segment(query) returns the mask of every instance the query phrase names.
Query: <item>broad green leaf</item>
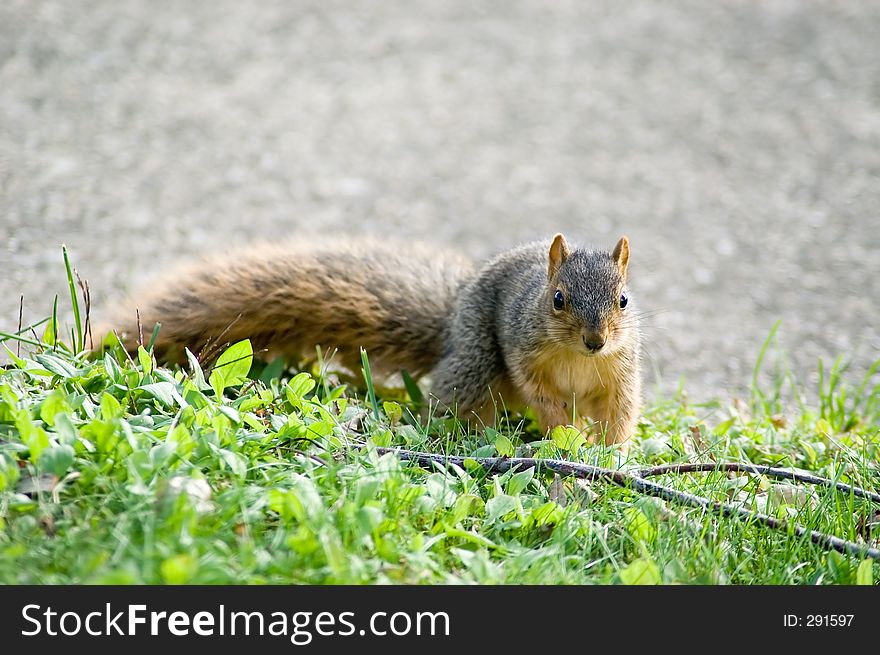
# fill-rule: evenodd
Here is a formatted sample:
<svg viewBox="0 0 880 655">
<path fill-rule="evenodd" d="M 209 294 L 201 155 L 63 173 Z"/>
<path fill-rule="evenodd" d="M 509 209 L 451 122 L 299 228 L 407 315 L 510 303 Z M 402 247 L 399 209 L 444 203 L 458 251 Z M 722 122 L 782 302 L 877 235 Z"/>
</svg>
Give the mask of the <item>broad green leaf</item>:
<svg viewBox="0 0 880 655">
<path fill-rule="evenodd" d="M 46 368 L 50 372 L 64 378 L 71 378 L 75 377 L 79 374 L 79 370 L 63 359 L 55 355 L 48 353 L 40 353 L 34 355 L 34 359 Z"/>
<path fill-rule="evenodd" d="M 56 328 L 56 320 L 49 320 L 43 333 L 41 341 L 47 345 L 54 346 L 57 341 Z M 57 296 L 56 301 L 57 303 Z"/>
<path fill-rule="evenodd" d="M 165 583 L 172 585 L 179 585 L 184 584 L 191 580 L 197 571 L 198 567 L 198 562 L 192 555 L 184 553 L 165 559 L 160 566 L 160 573 Z"/>
<path fill-rule="evenodd" d="M 506 457 L 512 457 L 515 453 L 515 449 L 513 444 L 509 438 L 506 435 L 498 433 L 494 442 L 495 449 L 499 456 Z"/>
<path fill-rule="evenodd" d="M 641 449 L 644 456 L 648 458 L 657 457 L 670 452 L 671 448 L 667 440 L 667 439 L 657 436 L 642 440 L 641 445 Z"/>
<path fill-rule="evenodd" d="M 250 340 L 244 340 L 231 345 L 218 359 L 214 365 L 209 381 L 217 396 L 220 397 L 226 388 L 242 384 L 246 380 L 253 361 L 253 350 Z"/>
<path fill-rule="evenodd" d="M 403 409 L 398 403 L 390 401 L 383 401 L 383 411 L 391 423 L 397 423 L 403 417 Z"/>
<path fill-rule="evenodd" d="M 720 423 L 714 428 L 713 433 L 720 436 L 726 434 L 736 421 L 736 417 L 732 417 Z"/>
<path fill-rule="evenodd" d="M 354 500 L 355 504 L 359 506 L 374 498 L 380 483 L 380 481 L 374 477 L 370 476 L 364 476 L 358 478 L 355 484 L 355 491 Z"/>
<path fill-rule="evenodd" d="M 55 425 L 55 417 L 62 413 L 67 414 L 73 410 L 67 400 L 66 395 L 57 389 L 51 392 L 43 401 L 40 406 L 40 417 L 46 425 L 51 427 Z"/>
<path fill-rule="evenodd" d="M 139 344 L 137 352 L 138 361 L 144 375 L 149 375 L 153 369 L 153 361 L 151 356 L 143 346 Z"/>
<path fill-rule="evenodd" d="M 315 484 L 310 478 L 297 474 L 292 475 L 293 490 L 302 503 L 304 509 L 308 516 L 312 517 L 316 517 L 324 513 L 324 504 L 320 494 Z"/>
<path fill-rule="evenodd" d="M 817 453 L 815 448 L 805 441 L 802 441 L 800 444 L 801 448 L 805 451 L 808 461 L 811 466 L 815 466 L 817 459 Z"/>
<path fill-rule="evenodd" d="M 287 520 L 293 519 L 301 523 L 319 516 L 323 513 L 324 509 L 323 503 L 315 485 L 310 479 L 295 474 L 293 478 L 294 486 L 290 489 L 273 489 L 268 492 L 267 499 L 269 508 L 278 513 Z"/>
<path fill-rule="evenodd" d="M 74 459 L 74 450 L 72 446 L 64 444 L 62 445 L 50 446 L 42 451 L 38 460 L 39 465 L 44 471 L 52 473 L 60 478 L 65 474 L 73 463 Z"/>
<path fill-rule="evenodd" d="M 195 442 L 189 431 L 184 425 L 178 424 L 166 438 L 166 443 L 172 445 L 177 453 L 182 457 L 188 457 L 195 447 Z"/>
<path fill-rule="evenodd" d="M 562 450 L 568 452 L 575 452 L 577 449 L 586 444 L 586 439 L 582 433 L 574 427 L 568 426 L 556 426 L 551 432 L 550 438 L 556 446 Z"/>
<path fill-rule="evenodd" d="M 212 387 L 205 381 L 204 373 L 198 360 L 189 349 L 185 349 L 185 353 L 190 367 L 194 382 L 199 390 L 203 391 Z"/>
<path fill-rule="evenodd" d="M 54 429 L 55 436 L 59 443 L 73 446 L 77 440 L 77 430 L 68 414 L 61 413 L 56 415 Z"/>
<path fill-rule="evenodd" d="M 858 566 L 856 574 L 856 585 L 869 586 L 873 585 L 873 560 L 869 559 L 865 559 Z"/>
<path fill-rule="evenodd" d="M 507 493 L 514 497 L 525 489 L 534 477 L 534 468 L 528 468 L 511 476 L 507 484 Z"/>
<path fill-rule="evenodd" d="M 357 525 L 360 530 L 360 536 L 368 536 L 380 527 L 384 518 L 384 514 L 381 508 L 371 504 L 360 507 L 357 511 L 356 515 L 357 521 Z"/>
<path fill-rule="evenodd" d="M 140 386 L 138 389 L 143 390 L 167 407 L 171 408 L 175 406 L 175 395 L 176 391 L 173 384 L 167 382 L 159 382 Z"/>
<path fill-rule="evenodd" d="M 217 410 L 235 424 L 240 424 L 242 421 L 241 417 L 240 412 L 233 407 L 226 405 L 218 405 Z"/>
<path fill-rule="evenodd" d="M 389 447 L 393 442 L 393 434 L 391 430 L 386 429 L 384 430 L 378 430 L 372 434 L 370 438 L 375 445 L 381 447 Z"/>
<path fill-rule="evenodd" d="M 225 449 L 220 449 L 219 453 L 223 460 L 236 476 L 243 479 L 247 474 L 248 460 L 238 453 Z"/>
<path fill-rule="evenodd" d="M 121 368 L 111 353 L 107 352 L 104 356 L 104 367 L 109 378 L 114 382 L 119 382 L 122 375 Z"/>
<path fill-rule="evenodd" d="M 490 523 L 494 522 L 500 518 L 516 510 L 518 506 L 516 499 L 509 495 L 505 494 L 501 494 L 486 502 L 486 520 Z"/>
<path fill-rule="evenodd" d="M 477 458 L 490 457 L 495 456 L 497 453 L 494 444 L 486 444 L 479 447 L 471 453 L 472 457 Z M 466 460 L 466 466 L 472 466 L 473 470 L 480 469 L 483 467 L 472 459 L 469 464 Z"/>
<path fill-rule="evenodd" d="M 655 585 L 660 584 L 661 578 L 659 569 L 654 561 L 646 556 L 635 560 L 626 567 L 620 571 L 620 578 L 622 583 L 626 585 Z"/>
<path fill-rule="evenodd" d="M 852 575 L 852 569 L 850 560 L 840 553 L 835 551 L 830 551 L 827 555 L 827 564 L 831 574 L 836 582 L 843 584 L 851 583 Z"/>
<path fill-rule="evenodd" d="M 549 501 L 532 510 L 528 518 L 527 525 L 534 525 L 538 526 L 549 525 L 553 525 L 559 523 L 564 519 L 565 513 L 563 508 L 557 503 L 553 501 Z"/>
<path fill-rule="evenodd" d="M 316 382 L 308 372 L 301 372 L 292 378 L 288 383 L 285 389 L 285 395 L 293 407 L 301 407 L 302 401 L 305 396 L 314 389 Z"/>
<path fill-rule="evenodd" d="M 337 531 L 329 526 L 320 532 L 319 539 L 328 563 L 333 573 L 339 578 L 343 578 L 347 572 L 349 556 L 345 551 Z"/>
<path fill-rule="evenodd" d="M 656 528 L 649 518 L 639 508 L 631 507 L 626 510 L 627 522 L 627 530 L 637 543 L 647 544 L 651 543 L 655 540 L 657 532 Z"/>
<path fill-rule="evenodd" d="M 105 392 L 101 397 L 100 402 L 100 408 L 101 418 L 108 420 L 122 416 L 122 408 L 120 402 L 115 397 L 110 394 Z"/>
<path fill-rule="evenodd" d="M 482 500 L 479 496 L 472 494 L 462 494 L 457 497 L 451 511 L 450 521 L 453 525 L 457 524 L 465 518 L 471 516 L 478 516 L 482 514 L 485 506 Z"/>
<path fill-rule="evenodd" d="M 19 431 L 22 442 L 28 449 L 32 461 L 36 462 L 44 450 L 49 447 L 50 441 L 46 432 L 40 427 L 34 425 L 30 418 L 25 415 L 16 420 L 16 427 Z"/>
<path fill-rule="evenodd" d="M 479 533 L 462 530 L 451 526 L 445 528 L 445 532 L 448 536 L 468 541 L 479 546 L 486 547 L 492 549 L 498 549 L 500 546 Z"/>
<path fill-rule="evenodd" d="M 292 490 L 275 489 L 270 489 L 267 495 L 267 504 L 269 509 L 277 513 L 285 520 L 295 519 L 301 523 L 306 517 L 306 513 L 302 503 L 297 496 Z"/>
<path fill-rule="evenodd" d="M 23 369 L 27 369 L 27 361 L 19 357 L 10 349 L 4 344 L 4 348 L 7 354 L 14 363 L 17 368 Z"/>
<path fill-rule="evenodd" d="M 320 547 L 317 537 L 311 529 L 305 525 L 300 525 L 293 534 L 288 537 L 286 541 L 287 545 L 294 551 L 305 556 L 309 555 L 317 551 Z"/>
<path fill-rule="evenodd" d="M 15 459 L 13 455 L 0 450 L 0 492 L 13 488 L 20 476 L 20 472 Z"/>
<path fill-rule="evenodd" d="M 454 504 L 456 497 L 455 491 L 450 481 L 450 478 L 440 473 L 432 473 L 425 481 L 425 486 L 427 495 L 443 507 L 450 507 Z"/>
</svg>

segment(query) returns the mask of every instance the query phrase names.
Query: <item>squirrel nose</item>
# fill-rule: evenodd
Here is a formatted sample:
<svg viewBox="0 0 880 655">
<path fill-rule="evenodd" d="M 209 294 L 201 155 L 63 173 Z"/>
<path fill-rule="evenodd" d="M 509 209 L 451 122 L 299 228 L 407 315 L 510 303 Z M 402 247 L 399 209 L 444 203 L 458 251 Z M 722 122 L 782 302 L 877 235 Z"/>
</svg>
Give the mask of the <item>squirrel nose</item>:
<svg viewBox="0 0 880 655">
<path fill-rule="evenodd" d="M 587 349 L 592 352 L 598 352 L 604 346 L 606 341 L 604 336 L 596 332 L 585 332 L 582 337 L 583 342 Z"/>
</svg>

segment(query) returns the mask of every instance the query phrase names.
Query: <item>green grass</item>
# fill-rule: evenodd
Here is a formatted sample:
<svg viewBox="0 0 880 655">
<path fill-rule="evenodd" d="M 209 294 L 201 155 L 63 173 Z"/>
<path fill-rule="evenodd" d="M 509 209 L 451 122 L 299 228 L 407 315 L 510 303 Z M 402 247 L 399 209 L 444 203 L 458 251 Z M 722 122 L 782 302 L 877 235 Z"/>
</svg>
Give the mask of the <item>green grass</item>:
<svg viewBox="0 0 880 655">
<path fill-rule="evenodd" d="M 767 389 L 753 389 L 750 400 L 690 404 L 683 394 L 646 406 L 628 459 L 602 446 L 591 447 L 564 429 L 542 440 L 530 416 L 511 415 L 502 425 L 468 432 L 452 418 L 419 414 L 410 398 L 423 394 L 408 377 L 404 389 L 379 389 L 370 377 L 348 386 L 318 365 L 302 373 L 255 361 L 248 342 L 231 345 L 208 372 L 192 356 L 186 369 L 160 368 L 146 347 L 131 358 L 116 346 L 95 359 L 78 349 L 88 342 L 78 309 L 69 343 L 61 339 L 56 309 L 42 337 L 0 335 L 6 346 L 23 340 L 21 357 L 8 348 L 9 364 L 0 368 L 0 583 L 595 583 L 870 584 L 880 578 L 878 563 L 829 552 L 787 532 L 713 516 L 605 484 L 584 484 L 527 470 L 489 476 L 478 465 L 427 471 L 375 451 L 378 445 L 476 457 L 498 455 L 561 458 L 605 466 L 643 466 L 657 463 L 716 460 L 795 467 L 875 491 L 880 490 L 880 388 L 874 383 L 879 362 L 864 379 L 848 385 L 841 361 L 822 373 L 819 387 L 811 392 L 783 371 Z M 834 491 L 783 484 L 757 476 L 710 473 L 657 479 L 676 488 L 766 512 L 853 541 L 878 543 L 880 508 Z"/>
</svg>

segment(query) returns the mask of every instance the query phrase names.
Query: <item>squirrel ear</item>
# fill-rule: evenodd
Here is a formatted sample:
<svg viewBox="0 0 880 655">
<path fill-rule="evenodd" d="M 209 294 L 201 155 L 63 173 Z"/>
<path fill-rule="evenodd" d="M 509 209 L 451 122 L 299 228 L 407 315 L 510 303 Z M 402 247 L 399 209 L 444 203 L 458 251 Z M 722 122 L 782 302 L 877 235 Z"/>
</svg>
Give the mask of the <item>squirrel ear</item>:
<svg viewBox="0 0 880 655">
<path fill-rule="evenodd" d="M 628 239 L 626 236 L 622 236 L 616 245 L 612 253 L 612 257 L 617 264 L 622 276 L 626 278 L 628 264 L 630 252 Z"/>
<path fill-rule="evenodd" d="M 552 278 L 559 269 L 562 264 L 570 254 L 570 249 L 565 238 L 561 233 L 557 233 L 554 237 L 549 252 L 549 256 L 548 277 Z"/>
</svg>

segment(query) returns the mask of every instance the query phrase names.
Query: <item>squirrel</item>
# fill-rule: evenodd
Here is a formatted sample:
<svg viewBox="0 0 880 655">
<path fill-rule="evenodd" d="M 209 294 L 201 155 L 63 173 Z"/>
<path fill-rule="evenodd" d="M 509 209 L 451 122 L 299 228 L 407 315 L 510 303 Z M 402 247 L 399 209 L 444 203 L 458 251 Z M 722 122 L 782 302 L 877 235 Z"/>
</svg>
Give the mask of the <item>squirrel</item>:
<svg viewBox="0 0 880 655">
<path fill-rule="evenodd" d="M 629 240 L 622 236 L 611 252 L 572 248 L 561 233 L 549 240 L 525 244 L 499 254 L 479 268 L 463 256 L 422 245 L 396 245 L 376 240 L 284 242 L 258 245 L 169 271 L 116 310 L 108 325 L 127 349 L 137 349 L 140 328 L 161 324 L 153 349 L 160 361 L 182 361 L 184 347 L 195 353 L 209 341 L 250 339 L 254 348 L 289 357 L 306 355 L 320 345 L 325 352 L 335 350 L 343 365 L 354 372 L 360 368 L 360 347 L 367 349 L 373 371 L 387 376 L 404 369 L 415 378 L 429 374 L 432 393 L 442 408 L 456 410 L 459 416 L 490 422 L 500 408 L 532 407 L 544 433 L 558 424 L 589 428 L 587 417 L 595 421 L 607 444 L 622 443 L 634 433 L 640 405 L 640 331 L 627 284 Z"/>
</svg>

